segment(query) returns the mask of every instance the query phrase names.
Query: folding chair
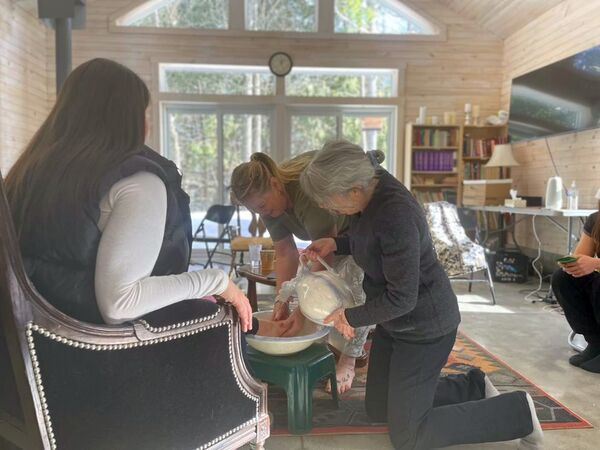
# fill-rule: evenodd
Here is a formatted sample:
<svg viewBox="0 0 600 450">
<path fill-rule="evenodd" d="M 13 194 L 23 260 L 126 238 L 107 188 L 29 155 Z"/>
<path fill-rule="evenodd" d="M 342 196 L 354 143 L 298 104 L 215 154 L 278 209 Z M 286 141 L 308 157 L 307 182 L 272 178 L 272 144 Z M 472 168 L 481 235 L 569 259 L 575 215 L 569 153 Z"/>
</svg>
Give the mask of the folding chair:
<svg viewBox="0 0 600 450">
<path fill-rule="evenodd" d="M 217 205 L 210 206 L 209 208 L 194 234 L 193 241 L 204 243 L 207 255 L 207 261 L 203 267 L 213 267 L 213 258 L 216 253 L 229 255 L 229 253 L 218 251 L 219 246 L 230 245 L 232 237 L 232 231 L 229 224 L 237 208 L 232 205 Z M 207 222 L 211 222 L 217 224 L 219 231 L 218 236 L 207 236 Z M 213 244 L 212 248 L 209 244 Z"/>
<path fill-rule="evenodd" d="M 485 249 L 467 236 L 465 229 L 460 221 L 456 205 L 441 201 L 425 204 L 424 207 L 434 246 L 439 259 L 451 282 L 469 282 L 469 291 L 471 291 L 471 284 L 477 282 L 484 282 L 488 284 L 491 295 L 491 304 L 496 305 L 494 286 L 490 270 L 485 255 Z M 475 279 L 474 274 L 481 271 L 485 274 L 483 279 Z"/>
</svg>

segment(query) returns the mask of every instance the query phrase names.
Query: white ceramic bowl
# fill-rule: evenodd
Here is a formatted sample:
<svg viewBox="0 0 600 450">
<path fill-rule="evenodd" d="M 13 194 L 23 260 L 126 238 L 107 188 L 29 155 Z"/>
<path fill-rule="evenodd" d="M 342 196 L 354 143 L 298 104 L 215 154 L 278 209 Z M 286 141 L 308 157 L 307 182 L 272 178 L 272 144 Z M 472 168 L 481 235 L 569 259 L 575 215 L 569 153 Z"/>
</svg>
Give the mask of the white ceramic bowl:
<svg viewBox="0 0 600 450">
<path fill-rule="evenodd" d="M 246 337 L 247 343 L 256 350 L 272 355 L 290 355 L 301 351 L 307 348 L 316 341 L 326 336 L 329 332 L 329 328 L 321 327 L 310 321 L 306 320 L 303 328 L 297 336 L 293 337 L 270 337 L 247 334 Z M 263 319 L 270 320 L 273 311 L 258 311 L 252 315 L 258 319 Z"/>
</svg>

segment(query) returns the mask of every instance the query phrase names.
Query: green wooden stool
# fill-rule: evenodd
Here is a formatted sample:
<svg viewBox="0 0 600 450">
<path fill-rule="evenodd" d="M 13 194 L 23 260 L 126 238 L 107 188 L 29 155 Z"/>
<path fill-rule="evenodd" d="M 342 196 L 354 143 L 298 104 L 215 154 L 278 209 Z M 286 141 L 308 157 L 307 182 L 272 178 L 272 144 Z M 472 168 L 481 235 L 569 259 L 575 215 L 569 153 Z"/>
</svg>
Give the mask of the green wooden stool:
<svg viewBox="0 0 600 450">
<path fill-rule="evenodd" d="M 335 360 L 334 356 L 324 344 L 315 344 L 307 349 L 295 354 L 284 356 L 274 356 L 263 353 L 248 347 L 247 356 L 255 376 L 261 380 L 284 388 L 287 394 L 288 408 L 288 430 L 295 435 L 309 432 L 312 428 L 312 393 L 316 382 L 328 376 L 331 383 L 333 400 L 337 409 L 338 402 Z"/>
</svg>

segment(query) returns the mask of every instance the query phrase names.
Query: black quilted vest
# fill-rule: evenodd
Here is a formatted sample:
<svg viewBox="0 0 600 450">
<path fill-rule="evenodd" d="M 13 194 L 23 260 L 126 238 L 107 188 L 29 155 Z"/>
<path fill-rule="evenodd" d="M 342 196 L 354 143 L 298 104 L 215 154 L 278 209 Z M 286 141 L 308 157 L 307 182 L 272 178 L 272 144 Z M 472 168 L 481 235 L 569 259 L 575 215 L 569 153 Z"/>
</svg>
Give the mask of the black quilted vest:
<svg viewBox="0 0 600 450">
<path fill-rule="evenodd" d="M 187 271 L 191 250 L 192 236 L 189 197 L 181 188 L 181 176 L 174 163 L 164 158 L 146 146 L 140 152 L 130 157 L 103 178 L 97 197 L 81 210 L 71 212 L 60 218 L 65 227 L 69 228 L 71 238 L 67 243 L 54 239 L 37 239 L 32 235 L 23 245 L 23 250 L 27 272 L 37 290 L 55 307 L 66 314 L 79 320 L 95 323 L 104 323 L 96 303 L 94 279 L 96 259 L 101 233 L 97 226 L 100 214 L 99 207 L 100 201 L 113 185 L 121 179 L 142 171 L 150 172 L 161 178 L 165 184 L 167 192 L 167 212 L 165 230 L 162 247 L 151 275 L 165 275 L 181 273 Z"/>
</svg>

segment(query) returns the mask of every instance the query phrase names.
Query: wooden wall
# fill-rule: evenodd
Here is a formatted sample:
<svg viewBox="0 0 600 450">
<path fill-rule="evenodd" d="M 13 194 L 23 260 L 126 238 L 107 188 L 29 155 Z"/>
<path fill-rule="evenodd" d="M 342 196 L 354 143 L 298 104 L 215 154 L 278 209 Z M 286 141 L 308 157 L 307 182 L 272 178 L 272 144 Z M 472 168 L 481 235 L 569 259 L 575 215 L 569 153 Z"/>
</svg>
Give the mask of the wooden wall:
<svg viewBox="0 0 600 450">
<path fill-rule="evenodd" d="M 98 0 L 88 2 L 87 29 L 74 32 L 74 65 L 98 56 L 115 59 L 129 66 L 139 74 L 155 89 L 153 79 L 156 61 L 186 61 L 243 63 L 265 65 L 273 51 L 285 51 L 291 54 L 296 65 L 338 64 L 343 68 L 345 63 L 367 67 L 385 67 L 390 64 L 406 64 L 404 118 L 412 121 L 417 115 L 419 105 L 427 105 L 430 113 L 439 115 L 448 110 L 462 111 L 466 102 L 480 104 L 482 116 L 494 113 L 499 109 L 502 72 L 502 41 L 479 27 L 474 21 L 463 18 L 446 6 L 434 0 L 418 0 L 413 3 L 424 12 L 446 26 L 447 38 L 442 41 L 357 41 L 321 39 L 213 37 L 188 34 L 147 34 L 139 32 L 118 32 L 109 29 L 109 16 L 131 4 L 130 0 Z M 398 139 L 398 153 L 402 152 L 402 134 Z M 402 153 L 395 160 L 402 161 Z"/>
<path fill-rule="evenodd" d="M 14 0 L 0 0 L 0 170 L 5 175 L 48 112 L 47 65 L 46 42 L 50 33 L 33 15 L 15 4 Z"/>
<path fill-rule="evenodd" d="M 502 90 L 502 106 L 508 109 L 510 96 L 510 82 L 513 78 L 600 44 L 600 0 L 568 0 L 551 9 L 505 40 L 504 49 L 504 74 Z M 564 182 L 570 184 L 572 180 L 576 180 L 580 193 L 580 206 L 586 208 L 597 208 L 597 201 L 593 198 L 600 185 L 600 129 L 597 129 L 548 138 L 548 144 Z M 513 177 L 520 192 L 527 195 L 544 195 L 548 177 L 553 176 L 554 172 L 544 138 L 519 144 L 514 145 L 515 158 L 523 164 L 513 170 Z M 566 236 L 544 220 L 538 220 L 538 232 L 545 251 L 558 254 L 565 254 Z M 531 232 L 531 221 L 520 226 L 517 237 L 521 244 L 533 249 L 537 249 L 537 242 Z"/>
</svg>

